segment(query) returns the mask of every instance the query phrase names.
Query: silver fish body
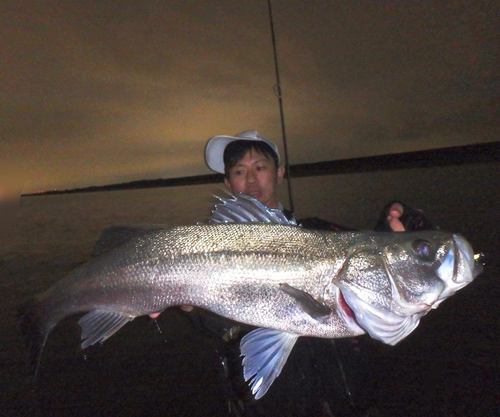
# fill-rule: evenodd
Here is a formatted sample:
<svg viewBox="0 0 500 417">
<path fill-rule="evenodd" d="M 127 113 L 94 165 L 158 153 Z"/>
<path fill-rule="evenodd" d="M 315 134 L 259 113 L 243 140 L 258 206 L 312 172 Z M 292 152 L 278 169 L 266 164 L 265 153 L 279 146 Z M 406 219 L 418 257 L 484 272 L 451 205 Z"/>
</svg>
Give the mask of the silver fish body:
<svg viewBox="0 0 500 417">
<path fill-rule="evenodd" d="M 78 268 L 38 297 L 39 306 L 51 327 L 67 316 L 88 311 L 113 311 L 133 317 L 149 314 L 180 304 L 197 306 L 237 321 L 261 327 L 266 327 L 295 332 L 302 335 L 322 337 L 340 337 L 361 334 L 361 330 L 352 331 L 336 312 L 336 301 L 330 294 L 331 285 L 338 275 L 352 246 L 368 244 L 367 235 L 362 233 L 338 233 L 308 230 L 291 226 L 256 224 L 230 224 L 226 225 L 203 225 L 179 227 L 152 232 L 136 238 Z M 334 308 L 331 318 L 321 323 L 307 315 L 294 299 L 279 289 L 283 282 L 308 293 Z"/>
<path fill-rule="evenodd" d="M 297 337 L 304 336 L 335 338 L 359 335 L 366 332 L 385 343 L 394 344 L 406 337 L 418 324 L 420 318 L 446 298 L 473 280 L 479 271 L 470 246 L 462 236 L 436 231 L 402 233 L 314 231 L 288 225 L 272 224 L 212 224 L 156 229 L 133 238 L 79 267 L 29 304 L 22 312 L 21 323 L 31 350 L 31 364 L 36 370 L 47 335 L 59 321 L 74 314 L 88 312 L 79 322 L 83 329 L 83 347 L 103 341 L 135 317 L 161 311 L 169 307 L 182 304 L 200 307 L 230 319 L 262 328 L 247 335 L 242 341 L 246 379 L 252 379 L 252 390 L 258 399 L 264 394 L 279 373 Z M 266 348 L 262 357 L 261 340 L 272 340 L 278 354 L 275 364 L 262 366 L 270 360 Z"/>
</svg>

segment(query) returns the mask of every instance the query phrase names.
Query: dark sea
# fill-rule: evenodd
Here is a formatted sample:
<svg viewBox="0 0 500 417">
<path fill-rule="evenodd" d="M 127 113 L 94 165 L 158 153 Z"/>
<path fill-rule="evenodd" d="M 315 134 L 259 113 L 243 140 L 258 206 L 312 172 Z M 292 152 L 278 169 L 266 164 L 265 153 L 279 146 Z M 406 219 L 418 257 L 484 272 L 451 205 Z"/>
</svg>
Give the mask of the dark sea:
<svg viewBox="0 0 500 417">
<path fill-rule="evenodd" d="M 229 416 L 229 402 L 240 408 L 231 415 L 263 416 L 500 416 L 500 240 L 500 163 L 478 163 L 466 165 L 309 177 L 292 180 L 297 218 L 314 216 L 358 229 L 372 229 L 383 206 L 391 200 L 398 200 L 423 209 L 442 229 L 461 233 L 467 237 L 476 251 L 486 253 L 486 270 L 475 281 L 425 316 L 416 330 L 396 346 L 387 346 L 366 336 L 353 339 L 328 340 L 301 338 L 284 369 L 262 400 L 252 401 L 242 385 L 237 355 L 237 342 L 227 343 L 176 308 L 164 312 L 156 322 L 146 317 L 137 318 L 104 343 L 84 350 L 80 349 L 80 330 L 75 317 L 64 320 L 52 332 L 45 347 L 37 380 L 31 384 L 25 373 L 22 356 L 25 349 L 17 323 L 17 309 L 35 294 L 46 289 L 77 265 L 87 260 L 103 228 L 111 225 L 150 224 L 180 225 L 205 220 L 214 201 L 212 194 L 221 194 L 222 185 L 206 185 L 46 196 L 22 197 L 16 217 L 0 241 L 0 331 L 2 343 L 0 354 L 0 416 Z M 286 206 L 287 197 L 284 193 L 281 199 Z"/>
</svg>

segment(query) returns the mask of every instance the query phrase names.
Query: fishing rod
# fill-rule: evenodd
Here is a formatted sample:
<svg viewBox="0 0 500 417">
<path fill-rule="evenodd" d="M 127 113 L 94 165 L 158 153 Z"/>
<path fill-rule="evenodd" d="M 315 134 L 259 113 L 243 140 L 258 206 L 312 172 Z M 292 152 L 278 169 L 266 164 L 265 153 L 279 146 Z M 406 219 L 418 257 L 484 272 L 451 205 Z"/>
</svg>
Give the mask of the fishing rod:
<svg viewBox="0 0 500 417">
<path fill-rule="evenodd" d="M 282 92 L 280 78 L 276 43 L 272 10 L 271 0 L 268 0 L 269 17 L 272 43 L 273 47 L 274 59 L 276 78 L 275 92 L 278 98 L 279 104 L 282 133 L 284 149 L 286 176 L 288 187 L 290 209 L 292 213 L 295 213 L 292 191 L 288 150 L 284 116 Z"/>
<path fill-rule="evenodd" d="M 288 154 L 287 138 L 286 133 L 284 112 L 283 105 L 283 101 L 277 52 L 276 39 L 275 34 L 271 0 L 268 0 L 269 19 L 273 49 L 276 78 L 275 92 L 278 98 L 279 104 L 281 124 L 285 158 L 286 176 L 288 185 L 288 189 L 290 209 L 292 213 L 295 213 L 291 183 L 290 168 Z M 335 352 L 338 365 L 342 376 L 344 388 L 351 407 L 356 410 L 351 391 L 345 374 L 343 365 L 334 340 L 331 341 Z"/>
</svg>

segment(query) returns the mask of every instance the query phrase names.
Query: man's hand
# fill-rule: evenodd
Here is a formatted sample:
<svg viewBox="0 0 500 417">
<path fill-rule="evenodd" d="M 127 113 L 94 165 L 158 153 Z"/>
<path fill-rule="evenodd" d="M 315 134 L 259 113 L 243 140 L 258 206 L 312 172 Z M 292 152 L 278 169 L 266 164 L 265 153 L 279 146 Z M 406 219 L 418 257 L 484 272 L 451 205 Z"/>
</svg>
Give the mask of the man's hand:
<svg viewBox="0 0 500 417">
<path fill-rule="evenodd" d="M 406 230 L 405 229 L 403 225 L 399 219 L 400 219 L 403 214 L 403 207 L 400 203 L 395 203 L 390 207 L 389 211 L 389 215 L 387 216 L 387 220 L 393 232 L 403 232 Z"/>
</svg>

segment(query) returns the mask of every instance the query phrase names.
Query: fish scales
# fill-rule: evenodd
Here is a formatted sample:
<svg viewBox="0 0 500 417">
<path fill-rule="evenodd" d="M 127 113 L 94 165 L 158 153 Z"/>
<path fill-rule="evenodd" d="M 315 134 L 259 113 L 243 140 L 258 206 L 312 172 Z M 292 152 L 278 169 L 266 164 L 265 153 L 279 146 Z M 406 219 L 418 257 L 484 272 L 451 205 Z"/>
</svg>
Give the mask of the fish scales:
<svg viewBox="0 0 500 417">
<path fill-rule="evenodd" d="M 341 266 L 346 254 L 346 242 L 360 239 L 360 233 L 332 234 L 289 226 L 258 224 L 235 224 L 231 225 L 211 225 L 183 226 L 150 233 L 130 241 L 90 263 L 82 266 L 43 297 L 48 301 L 47 312 L 56 324 L 64 316 L 97 309 L 116 310 L 134 316 L 149 314 L 179 304 L 195 305 L 232 319 L 258 326 L 277 328 L 313 336 L 329 337 L 345 327 L 345 335 L 352 334 L 338 317 L 333 317 L 335 329 L 329 320 L 318 327 L 318 323 L 297 306 L 293 299 L 279 290 L 279 284 L 286 283 L 320 298 Z M 59 315 L 52 310 L 57 305 Z"/>
<path fill-rule="evenodd" d="M 105 340 L 135 317 L 158 312 L 175 305 L 190 305 L 203 308 L 230 319 L 260 327 L 244 336 L 240 342 L 245 380 L 249 381 L 256 398 L 262 397 L 279 374 L 298 336 L 337 338 L 367 333 L 377 340 L 394 345 L 410 334 L 425 314 L 472 281 L 483 269 L 466 239 L 459 235 L 437 231 L 402 233 L 313 231 L 287 224 L 287 219 L 278 215 L 250 197 L 240 196 L 227 200 L 221 199 L 211 218 L 217 224 L 173 227 L 119 228 L 121 245 L 105 233 L 96 246 L 101 254 L 75 270 L 21 309 L 20 322 L 30 352 L 29 361 L 35 376 L 46 339 L 52 328 L 64 318 L 79 313 L 88 313 L 78 321 L 82 328 L 83 348 Z M 225 224 L 247 217 L 252 219 L 259 209 L 259 219 L 279 224 Z"/>
</svg>

